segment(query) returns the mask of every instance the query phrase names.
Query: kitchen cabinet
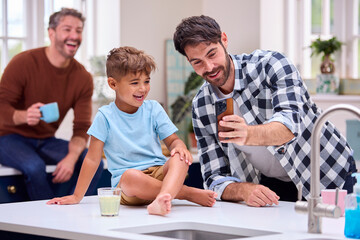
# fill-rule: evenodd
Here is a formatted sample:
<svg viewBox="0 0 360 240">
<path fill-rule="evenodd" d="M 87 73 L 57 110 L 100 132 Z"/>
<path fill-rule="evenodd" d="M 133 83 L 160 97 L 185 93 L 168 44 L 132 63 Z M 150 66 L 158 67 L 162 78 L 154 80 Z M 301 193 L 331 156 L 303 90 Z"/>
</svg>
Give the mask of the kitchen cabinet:
<svg viewBox="0 0 360 240">
<path fill-rule="evenodd" d="M 29 201 L 29 197 L 27 194 L 23 176 L 20 172 L 14 169 L 2 166 L 0 166 L 0 203 L 20 202 L 25 201 Z M 60 185 L 58 184 L 53 184 L 51 181 L 52 177 L 51 173 L 55 170 L 55 166 L 47 166 L 47 174 L 48 180 L 56 196 L 63 196 L 67 194 L 70 190 L 72 186 L 76 183 L 76 176 L 72 177 L 69 181 Z M 98 187 L 106 187 L 111 185 L 110 180 L 111 176 L 107 169 L 104 170 L 97 186 Z M 96 192 L 92 193 L 96 195 Z"/>
<path fill-rule="evenodd" d="M 25 201 L 29 200 L 26 190 L 23 177 L 22 175 L 15 175 L 11 176 L 4 176 L 0 177 L 0 203 L 16 202 Z"/>
</svg>

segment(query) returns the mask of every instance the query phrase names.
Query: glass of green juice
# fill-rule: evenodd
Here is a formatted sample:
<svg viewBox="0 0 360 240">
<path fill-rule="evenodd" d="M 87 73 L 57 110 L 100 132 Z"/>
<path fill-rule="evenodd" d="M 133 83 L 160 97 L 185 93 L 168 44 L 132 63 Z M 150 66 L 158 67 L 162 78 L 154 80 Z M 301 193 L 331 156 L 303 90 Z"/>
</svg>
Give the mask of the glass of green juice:
<svg viewBox="0 0 360 240">
<path fill-rule="evenodd" d="M 100 206 L 101 216 L 118 216 L 119 209 L 121 196 L 121 189 L 119 188 L 104 187 L 102 188 L 98 188 L 98 195 Z"/>
</svg>

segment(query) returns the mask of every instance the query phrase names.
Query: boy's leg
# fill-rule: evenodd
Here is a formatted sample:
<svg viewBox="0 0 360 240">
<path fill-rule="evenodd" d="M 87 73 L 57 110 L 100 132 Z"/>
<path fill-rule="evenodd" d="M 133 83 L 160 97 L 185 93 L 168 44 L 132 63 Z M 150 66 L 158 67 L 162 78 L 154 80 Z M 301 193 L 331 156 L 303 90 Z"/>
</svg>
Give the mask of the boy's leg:
<svg viewBox="0 0 360 240">
<path fill-rule="evenodd" d="M 40 200 L 53 198 L 54 194 L 47 180 L 47 175 L 45 170 L 46 166 L 44 160 L 40 157 L 36 151 L 37 144 L 38 140 L 34 139 L 26 138 L 20 135 L 16 134 L 9 134 L 11 135 L 1 136 L 0 139 L 0 163 L 6 166 L 15 168 L 23 173 L 27 190 L 30 200 Z"/>
<path fill-rule="evenodd" d="M 120 187 L 122 192 L 128 197 L 134 197 L 145 200 L 154 200 L 159 193 L 161 188 L 162 183 L 163 182 L 150 176 L 139 170 L 133 169 L 128 169 L 122 174 L 120 182 L 118 186 Z"/>
<path fill-rule="evenodd" d="M 146 200 L 154 200 L 159 196 L 163 196 L 160 191 L 164 191 L 164 193 L 167 197 L 161 199 L 165 205 L 171 204 L 171 200 L 174 198 L 188 200 L 204 206 L 211 206 L 215 203 L 215 199 L 216 195 L 213 191 L 200 189 L 186 186 L 183 183 L 187 171 L 183 172 L 183 177 L 175 180 L 181 184 L 179 189 L 176 191 L 171 191 L 172 193 L 176 192 L 176 196 L 172 196 L 171 193 L 167 193 L 165 188 L 163 187 L 164 181 L 160 181 L 150 176 L 149 176 L 138 170 L 133 169 L 129 169 L 122 175 L 121 180 L 119 185 L 124 193 L 125 194 L 130 197 L 135 197 Z M 164 171 L 165 179 L 167 175 L 171 174 L 170 168 L 178 167 L 178 164 L 165 164 L 164 167 Z M 187 164 L 179 159 L 173 159 L 184 165 L 187 170 Z M 166 206 L 164 211 L 160 211 L 165 213 L 159 215 L 165 215 L 168 211 Z M 176 173 L 173 175 L 178 176 Z M 167 161 L 170 163 L 170 159 Z"/>
<path fill-rule="evenodd" d="M 179 154 L 176 154 L 168 160 L 164 165 L 163 175 L 165 176 L 162 182 L 162 185 L 159 194 L 168 193 L 170 194 L 172 199 L 174 199 L 178 194 L 182 187 L 189 168 L 189 165 L 185 163 L 185 161 L 180 160 Z"/>
<path fill-rule="evenodd" d="M 189 166 L 183 161 L 179 159 L 178 155 L 174 155 L 177 157 L 170 158 L 164 166 L 164 174 L 165 176 L 159 193 L 153 203 L 148 206 L 148 210 L 150 214 L 154 214 L 165 215 L 161 213 L 164 212 L 164 207 L 166 210 L 166 204 L 168 204 L 166 197 L 168 193 L 171 197 L 170 202 L 173 198 L 187 200 L 201 205 L 210 207 L 214 205 L 216 201 L 216 193 L 210 190 L 206 190 L 190 187 L 183 185 Z M 176 186 L 175 190 L 170 188 L 175 185 Z M 171 211 L 169 209 L 167 212 Z M 181 171 L 178 170 L 181 169 Z M 171 201 L 170 204 L 171 207 Z"/>
<path fill-rule="evenodd" d="M 188 165 L 183 161 L 181 161 L 178 154 L 174 155 L 176 156 L 170 158 L 164 165 L 163 169 L 164 180 L 160 181 L 149 176 L 138 170 L 132 169 L 126 170 L 121 178 L 120 186 L 126 195 L 131 196 L 135 196 L 147 200 L 152 200 L 156 198 L 156 196 L 162 193 L 170 193 L 172 200 L 176 196 L 182 187 L 186 175 L 188 170 Z"/>
<path fill-rule="evenodd" d="M 181 189 L 189 167 L 185 162 L 180 160 L 179 154 L 176 154 L 166 162 L 164 166 L 164 174 L 165 176 L 162 183 L 159 194 L 157 195 L 155 200 L 149 205 L 147 209 L 150 214 L 163 215 L 168 214 L 171 209 L 171 200 L 175 198 L 178 194 Z"/>
<path fill-rule="evenodd" d="M 154 200 L 160 192 L 163 182 L 143 173 L 142 171 L 133 169 L 129 169 L 122 175 L 119 187 L 121 187 L 123 193 L 130 197 L 135 197 L 146 200 Z M 210 190 L 205 190 L 197 188 L 190 187 L 183 184 L 181 188 L 175 199 L 187 200 L 204 206 L 212 206 L 215 202 L 216 193 Z"/>
</svg>

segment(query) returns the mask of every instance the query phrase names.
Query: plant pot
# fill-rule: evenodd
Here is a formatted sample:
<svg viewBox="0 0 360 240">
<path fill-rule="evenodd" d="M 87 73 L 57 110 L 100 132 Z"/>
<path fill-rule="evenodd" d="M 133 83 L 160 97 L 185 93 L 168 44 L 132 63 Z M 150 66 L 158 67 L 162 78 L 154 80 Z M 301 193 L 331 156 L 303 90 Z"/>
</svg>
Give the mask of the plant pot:
<svg viewBox="0 0 360 240">
<path fill-rule="evenodd" d="M 321 73 L 324 74 L 330 74 L 334 73 L 335 69 L 334 63 L 333 62 L 330 58 L 330 55 L 325 55 L 322 63 L 320 67 Z"/>
<path fill-rule="evenodd" d="M 317 83 L 316 92 L 318 94 L 338 94 L 339 92 L 339 85 L 340 81 L 338 76 L 336 76 L 333 74 L 318 74 L 316 80 L 316 85 Z"/>
<path fill-rule="evenodd" d="M 197 142 L 195 137 L 195 133 L 191 132 L 189 132 L 189 136 L 190 142 L 189 140 L 190 148 L 197 148 Z"/>
</svg>

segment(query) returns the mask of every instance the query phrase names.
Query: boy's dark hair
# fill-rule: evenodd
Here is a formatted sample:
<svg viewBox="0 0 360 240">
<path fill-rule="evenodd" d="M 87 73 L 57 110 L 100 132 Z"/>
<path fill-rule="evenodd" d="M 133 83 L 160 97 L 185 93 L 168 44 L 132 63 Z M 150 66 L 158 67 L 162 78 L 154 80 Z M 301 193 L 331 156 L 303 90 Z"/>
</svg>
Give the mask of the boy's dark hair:
<svg viewBox="0 0 360 240">
<path fill-rule="evenodd" d="M 130 73 L 135 74 L 140 72 L 149 75 L 152 71 L 156 69 L 156 65 L 153 59 L 150 55 L 145 54 L 145 52 L 132 47 L 124 46 L 126 47 L 121 47 L 112 49 L 107 56 L 106 69 L 107 77 L 111 77 L 118 80 L 122 77 Z"/>
<path fill-rule="evenodd" d="M 175 32 L 173 38 L 175 49 L 183 55 L 186 56 L 184 49 L 187 45 L 196 45 L 203 42 L 208 43 L 216 43 L 221 42 L 221 30 L 219 25 L 213 18 L 206 16 L 203 15 L 199 16 L 194 16 L 187 18 L 183 19 L 181 23 L 177 27 Z"/>
<path fill-rule="evenodd" d="M 77 18 L 81 20 L 84 27 L 85 18 L 82 14 L 82 13 L 74 9 L 70 8 L 62 8 L 61 10 L 52 14 L 49 19 L 49 25 L 48 29 L 56 29 L 56 28 L 59 24 L 61 19 L 66 16 L 72 16 Z"/>
</svg>

